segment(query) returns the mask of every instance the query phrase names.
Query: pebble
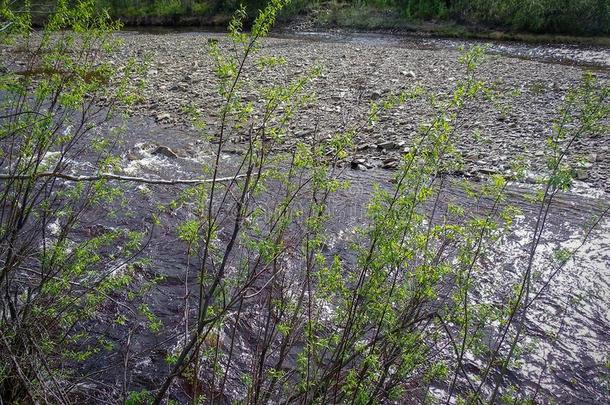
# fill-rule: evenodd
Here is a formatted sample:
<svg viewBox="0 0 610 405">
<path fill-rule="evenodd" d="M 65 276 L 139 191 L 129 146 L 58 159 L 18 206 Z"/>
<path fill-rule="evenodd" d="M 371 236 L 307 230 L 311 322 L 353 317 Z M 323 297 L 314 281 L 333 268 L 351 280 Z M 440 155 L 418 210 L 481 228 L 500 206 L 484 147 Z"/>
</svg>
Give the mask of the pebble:
<svg viewBox="0 0 610 405">
<path fill-rule="evenodd" d="M 401 71 L 401 75 L 406 76 L 412 78 L 416 78 L 416 76 L 414 72 L 412 71 Z"/>
<path fill-rule="evenodd" d="M 315 101 L 302 107 L 295 115 L 286 138 L 285 150 L 291 150 L 298 141 L 310 142 L 313 138 L 313 127 L 319 133 L 334 133 L 361 125 L 370 110 L 370 102 L 382 100 L 385 94 L 412 89 L 411 79 L 415 79 L 430 96 L 446 97 L 464 76 L 463 68 L 458 62 L 459 53 L 449 48 L 424 49 L 378 45 L 374 47 L 351 43 L 268 38 L 263 41 L 260 54 L 284 57 L 288 64 L 277 69 L 257 70 L 251 63 L 244 72 L 253 84 L 242 89 L 258 114 L 261 102 L 256 96 L 258 87 L 283 84 L 303 75 L 310 66 L 321 65 L 324 71 L 303 92 L 315 96 Z M 578 67 L 497 56 L 482 63 L 477 72 L 479 79 L 495 84 L 494 90 L 498 91 L 498 104 L 478 99 L 466 104 L 460 118 L 462 124 L 455 133 L 456 146 L 465 153 L 465 160 L 475 162 L 482 159 L 487 164 L 475 166 L 497 170 L 500 164 L 508 164 L 518 157 L 528 154 L 532 170 L 542 172 L 546 167 L 543 146 L 566 89 L 581 80 L 582 69 Z M 222 99 L 216 92 L 217 85 L 211 58 L 205 51 L 207 38 L 203 36 L 177 33 L 170 36 L 147 34 L 136 35 L 120 34 L 124 44 L 111 62 L 119 65 L 133 57 L 150 54 L 154 55 L 142 96 L 147 102 L 133 105 L 134 115 L 151 116 L 164 125 L 190 128 L 192 124 L 185 108 L 194 106 L 206 122 L 211 133 L 217 127 Z M 436 113 L 423 98 L 379 113 L 379 120 L 373 125 L 365 125 L 357 134 L 355 149 L 370 159 L 399 158 L 416 137 L 415 130 L 434 117 Z M 610 163 L 610 153 L 603 150 L 606 139 L 602 137 L 585 138 L 569 159 L 584 155 L 591 164 L 587 182 L 607 189 Z M 467 128 L 477 128 L 488 142 L 474 141 Z M 219 35 L 214 37 L 222 51 L 229 51 L 228 38 Z M 516 88 L 524 89 L 519 96 L 503 99 L 501 93 Z M 610 82 L 610 75 L 601 71 L 596 74 L 601 84 Z M 528 91 L 531 83 L 540 83 L 541 92 Z M 192 54 L 200 55 L 198 67 L 193 61 Z"/>
<path fill-rule="evenodd" d="M 163 121 L 168 120 L 171 118 L 171 114 L 167 113 L 161 113 L 156 115 L 156 120 L 159 121 Z"/>
<path fill-rule="evenodd" d="M 387 149 L 385 150 L 395 149 L 397 146 L 395 142 L 391 141 L 387 141 L 377 144 L 377 148 L 380 149 Z"/>
</svg>

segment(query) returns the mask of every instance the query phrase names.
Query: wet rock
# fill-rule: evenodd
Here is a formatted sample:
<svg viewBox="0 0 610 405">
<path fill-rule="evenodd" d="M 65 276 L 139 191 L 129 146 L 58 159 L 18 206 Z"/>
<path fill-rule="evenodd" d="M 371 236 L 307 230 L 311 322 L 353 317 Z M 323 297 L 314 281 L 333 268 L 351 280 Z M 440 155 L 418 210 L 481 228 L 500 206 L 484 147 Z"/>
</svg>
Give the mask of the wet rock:
<svg viewBox="0 0 610 405">
<path fill-rule="evenodd" d="M 584 181 L 588 179 L 589 178 L 589 174 L 587 170 L 586 169 L 581 167 L 582 168 L 576 168 L 574 171 L 574 176 L 577 180 Z"/>
<path fill-rule="evenodd" d="M 156 149 L 151 153 L 154 155 L 161 155 L 173 159 L 178 158 L 178 155 L 173 150 L 166 146 L 160 145 L 156 147 Z"/>
<path fill-rule="evenodd" d="M 382 168 L 387 169 L 394 169 L 398 167 L 399 165 L 399 160 L 396 158 L 389 158 L 382 161 Z"/>
<path fill-rule="evenodd" d="M 177 157 L 186 158 L 191 157 L 195 154 L 193 150 L 189 148 L 185 149 L 186 148 L 178 148 L 174 149 L 169 149 L 174 152 Z"/>
<path fill-rule="evenodd" d="M 367 170 L 366 160 L 362 158 L 356 158 L 352 160 L 350 164 L 351 169 L 356 170 Z"/>
<path fill-rule="evenodd" d="M 591 169 L 593 167 L 593 163 L 589 162 L 584 162 L 580 164 L 579 163 L 578 168 L 579 168 L 587 170 Z"/>
<path fill-rule="evenodd" d="M 525 177 L 524 177 L 523 181 L 528 184 L 538 184 L 540 183 L 542 178 L 538 175 L 533 173 L 526 173 Z"/>
</svg>

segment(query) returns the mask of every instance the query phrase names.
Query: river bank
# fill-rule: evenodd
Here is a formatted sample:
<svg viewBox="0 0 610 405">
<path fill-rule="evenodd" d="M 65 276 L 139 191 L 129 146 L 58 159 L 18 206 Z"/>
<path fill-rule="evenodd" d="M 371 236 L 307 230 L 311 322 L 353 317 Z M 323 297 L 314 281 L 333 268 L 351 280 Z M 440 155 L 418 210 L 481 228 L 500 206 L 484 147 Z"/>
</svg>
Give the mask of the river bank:
<svg viewBox="0 0 610 405">
<path fill-rule="evenodd" d="M 591 46 L 610 46 L 606 12 L 601 1 L 597 6 L 584 4 L 590 0 L 584 0 L 549 11 L 549 5 L 530 4 L 526 1 L 503 6 L 499 3 L 484 5 L 478 3 L 468 6 L 468 1 L 454 4 L 437 0 L 405 1 L 401 2 L 347 1 L 315 1 L 294 0 L 286 5 L 280 14 L 274 29 L 278 32 L 328 31 L 363 32 L 382 34 L 414 35 L 423 37 L 524 42 L 534 44 L 567 44 Z M 207 0 L 171 1 L 166 2 L 146 1 L 135 3 L 97 0 L 97 8 L 108 12 L 113 19 L 120 20 L 126 29 L 143 29 L 158 27 L 166 27 L 172 29 L 211 30 L 226 30 L 237 5 L 225 1 Z M 43 2 L 33 6 L 35 13 L 33 20 L 35 25 L 42 26 L 53 7 L 52 3 Z M 248 0 L 244 5 L 250 19 L 246 19 L 246 26 L 252 23 L 252 18 L 265 2 L 257 0 Z"/>
<path fill-rule="evenodd" d="M 373 19 L 367 18 L 361 19 L 355 18 L 349 21 L 323 21 L 308 15 L 298 15 L 281 19 L 274 29 L 275 34 L 298 34 L 304 32 L 316 32 L 320 33 L 339 32 L 346 34 L 367 34 L 391 36 L 411 36 L 434 39 L 464 39 L 488 41 L 519 42 L 535 45 L 567 45 L 601 47 L 610 47 L 610 36 L 586 36 L 519 32 L 499 29 L 491 29 L 480 26 L 469 26 L 446 22 L 409 22 L 395 18 L 388 19 L 382 16 Z M 213 15 L 185 16 L 178 15 L 162 16 L 153 15 L 131 16 L 117 16 L 123 24 L 125 30 L 150 32 L 161 29 L 169 31 L 201 31 L 224 32 L 231 18 L 230 14 L 220 13 Z"/>
</svg>

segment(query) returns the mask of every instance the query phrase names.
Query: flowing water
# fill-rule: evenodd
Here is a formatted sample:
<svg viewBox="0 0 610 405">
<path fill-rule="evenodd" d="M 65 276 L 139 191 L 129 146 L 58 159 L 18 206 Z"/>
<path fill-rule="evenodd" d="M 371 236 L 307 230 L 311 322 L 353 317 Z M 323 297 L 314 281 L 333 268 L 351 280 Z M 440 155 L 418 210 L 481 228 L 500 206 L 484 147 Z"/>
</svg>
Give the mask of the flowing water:
<svg viewBox="0 0 610 405">
<path fill-rule="evenodd" d="M 526 345 L 532 348 L 524 353 L 522 366 L 510 370 L 508 377 L 510 383 L 530 393 L 538 391 L 537 402 L 578 403 L 600 404 L 608 402 L 607 361 L 610 354 L 610 314 L 608 310 L 610 299 L 610 219 L 603 219 L 584 243 L 584 225 L 600 215 L 610 202 L 608 195 L 577 181 L 574 191 L 559 194 L 554 201 L 534 267 L 540 280 L 552 279 L 528 315 Z M 161 225 L 155 229 L 145 253 L 153 260 L 147 272 L 149 276 L 163 274 L 166 280 L 150 292 L 148 299 L 155 314 L 160 317 L 168 333 L 158 336 L 146 333 L 133 338 L 131 351 L 140 353 L 129 372 L 135 386 L 152 387 L 156 377 L 168 371 L 164 359 L 171 349 L 165 340 L 172 333 L 179 333 L 182 326 L 185 280 L 196 281 L 193 275 L 185 276 L 187 266 L 186 247 L 177 237 L 175 227 L 183 218 L 178 210 L 175 214 L 163 215 Z M 203 164 L 211 157 L 209 146 L 199 142 L 195 134 L 161 127 L 148 120 L 129 120 L 123 156 L 127 174 L 153 178 L 188 178 L 201 177 Z M 513 283 L 525 268 L 538 206 L 528 202 L 525 195 L 534 191 L 532 185 L 514 184 L 508 188 L 508 203 L 523 210 L 512 230 L 483 261 L 483 285 L 474 299 L 483 297 L 488 287 Z M 365 208 L 375 185 L 390 189 L 393 172 L 380 169 L 364 171 L 346 169 L 340 176 L 351 183 L 351 188 L 337 192 L 330 200 L 329 249 L 341 255 L 350 254 L 348 247 L 356 228 L 365 223 Z M 144 227 L 151 229 L 150 218 L 160 203 L 168 203 L 179 194 L 180 186 L 145 185 L 126 189 L 127 204 L 133 216 L 121 219 L 121 226 L 136 229 Z M 556 274 L 551 255 L 559 248 L 579 248 L 577 255 Z M 442 196 L 443 200 L 463 204 L 473 211 L 483 208 L 473 204 L 458 188 L 447 187 Z M 184 149 L 190 151 L 183 157 L 169 157 L 152 153 L 158 145 L 165 145 L 175 150 Z M 244 364 L 247 368 L 248 350 L 255 350 L 248 342 L 252 329 L 243 328 L 240 344 Z M 237 380 L 227 387 L 235 398 L 243 395 L 243 388 Z M 477 371 L 483 366 L 478 359 L 470 358 L 467 362 L 467 369 Z M 227 167 L 232 167 L 236 157 L 232 152 L 221 156 Z M 437 386 L 433 392 L 441 398 L 447 387 Z M 99 359 L 95 359 L 89 370 L 99 367 Z M 101 221 L 102 226 L 118 226 L 112 222 Z M 124 339 L 117 330 L 116 341 Z"/>
<path fill-rule="evenodd" d="M 531 394 L 538 391 L 537 402 L 604 404 L 610 403 L 608 379 L 610 356 L 610 219 L 602 219 L 586 241 L 584 225 L 600 215 L 610 204 L 609 195 L 577 181 L 573 191 L 560 194 L 555 198 L 534 266 L 538 280 L 551 280 L 528 315 L 526 345 L 532 348 L 524 353 L 522 365 L 511 370 L 508 376 L 509 382 Z M 148 297 L 154 313 L 160 317 L 169 333 L 158 336 L 144 333 L 133 340 L 131 351 L 141 353 L 127 372 L 135 385 L 149 388 L 157 382 L 156 377 L 166 374 L 168 367 L 163 360 L 170 351 L 166 339 L 172 332 L 178 334 L 182 326 L 185 280 L 195 281 L 194 275 L 187 277 L 184 272 L 188 265 L 184 244 L 177 237 L 175 227 L 183 218 L 178 213 L 163 216 L 161 225 L 155 228 L 145 253 L 152 260 L 148 275 L 164 274 L 165 279 Z M 122 154 L 126 174 L 145 177 L 176 178 L 202 177 L 202 165 L 211 157 L 210 148 L 190 132 L 159 126 L 150 120 L 130 119 L 127 123 Z M 508 191 L 508 202 L 523 210 L 512 230 L 484 260 L 484 282 L 477 298 L 484 297 L 488 286 L 513 283 L 525 267 L 538 207 L 524 196 L 534 190 L 532 185 L 512 184 Z M 380 169 L 362 171 L 346 169 L 342 175 L 352 186 L 335 194 L 329 203 L 331 214 L 329 247 L 340 254 L 345 254 L 355 228 L 365 223 L 365 208 L 376 184 L 390 189 L 393 172 Z M 509 57 L 528 58 L 549 63 L 564 63 L 610 69 L 610 51 L 606 48 L 561 46 L 535 46 L 518 43 L 491 42 L 489 50 Z M 126 200 L 133 215 L 121 219 L 121 226 L 135 229 L 152 228 L 150 217 L 160 204 L 168 203 L 180 193 L 178 186 L 144 185 L 126 189 Z M 401 47 L 454 48 L 481 42 L 368 34 L 303 33 L 283 35 L 314 41 L 343 41 Z M 578 253 L 557 273 L 551 256 L 560 248 L 578 248 Z M 442 198 L 467 205 L 472 203 L 456 188 L 448 187 Z M 176 158 L 152 153 L 158 145 L 187 151 Z M 119 353 L 105 358 L 101 365 L 99 357 L 87 367 L 90 371 L 114 361 L 121 362 Z M 240 348 L 246 358 L 249 347 L 248 330 L 244 329 Z M 478 370 L 483 366 L 476 358 L 467 359 L 468 370 Z M 225 153 L 221 159 L 230 168 L 237 157 L 232 153 Z M 236 398 L 242 395 L 239 382 L 229 386 Z M 437 386 L 433 392 L 441 398 L 447 387 Z M 110 220 L 100 220 L 102 226 L 118 226 Z M 117 330 L 115 340 L 124 343 L 124 336 Z"/>
</svg>

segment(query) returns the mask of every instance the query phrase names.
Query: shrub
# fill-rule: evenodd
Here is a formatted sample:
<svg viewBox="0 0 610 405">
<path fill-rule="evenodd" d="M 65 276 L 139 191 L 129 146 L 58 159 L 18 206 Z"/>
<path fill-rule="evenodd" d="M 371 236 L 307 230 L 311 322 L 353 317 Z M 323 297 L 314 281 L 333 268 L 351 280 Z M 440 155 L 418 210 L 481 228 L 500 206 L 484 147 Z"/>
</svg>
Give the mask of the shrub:
<svg viewBox="0 0 610 405">
<path fill-rule="evenodd" d="M 110 212 L 121 193 L 98 174 L 114 171 L 118 163 L 112 153 L 113 141 L 111 134 L 95 135 L 96 129 L 109 119 L 114 106 L 131 100 L 128 92 L 134 71 L 127 66 L 120 74 L 108 64 L 98 59 L 100 53 L 107 52 L 117 44 L 108 34 L 119 27 L 104 14 L 96 13 L 92 2 L 86 1 L 72 6 L 60 0 L 42 32 L 33 30 L 27 10 L 15 13 L 3 3 L 3 41 L 11 42 L 9 50 L 23 53 L 24 67 L 6 59 L 0 80 L 0 263 L 0 365 L 0 396 L 5 403 L 66 403 L 68 386 L 63 382 L 71 377 L 65 368 L 67 364 L 85 361 L 100 351 L 110 350 L 91 322 L 99 313 L 98 308 L 117 292 L 125 293 L 131 281 L 133 266 L 129 261 L 140 248 L 143 234 L 126 229 L 104 229 L 84 238 L 85 217 L 93 212 Z M 81 181 L 72 172 L 78 169 L 75 162 L 86 156 L 90 157 L 92 173 L 87 181 Z M 109 107 L 99 107 L 103 98 Z"/>
</svg>

